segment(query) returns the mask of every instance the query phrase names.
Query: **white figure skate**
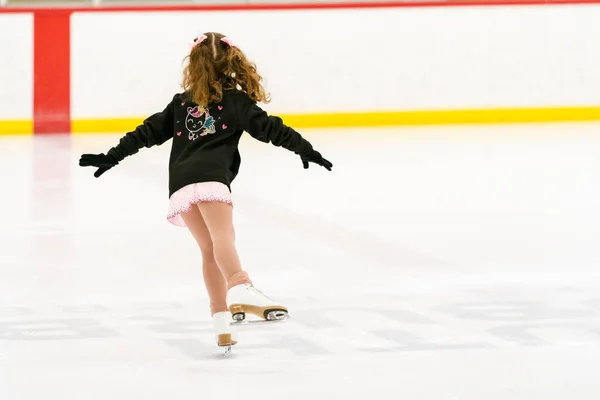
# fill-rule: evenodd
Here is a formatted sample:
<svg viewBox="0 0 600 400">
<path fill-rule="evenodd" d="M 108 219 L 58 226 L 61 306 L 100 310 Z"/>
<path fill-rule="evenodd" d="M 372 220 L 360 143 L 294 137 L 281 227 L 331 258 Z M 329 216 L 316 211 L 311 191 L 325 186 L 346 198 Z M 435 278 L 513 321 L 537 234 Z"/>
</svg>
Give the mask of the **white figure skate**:
<svg viewBox="0 0 600 400">
<path fill-rule="evenodd" d="M 290 319 L 287 308 L 265 295 L 250 284 L 240 284 L 229 289 L 227 295 L 227 303 L 229 307 L 234 321 L 231 325 L 266 324 L 285 321 Z M 255 320 L 250 321 L 246 320 L 246 314 L 251 314 L 261 319 Z"/>
<path fill-rule="evenodd" d="M 219 347 L 225 347 L 225 355 L 229 355 L 231 352 L 231 347 L 237 343 L 236 337 L 234 329 L 231 325 L 232 316 L 230 312 L 218 312 L 213 315 L 213 321 L 215 333 L 215 338 L 216 342 Z"/>
</svg>

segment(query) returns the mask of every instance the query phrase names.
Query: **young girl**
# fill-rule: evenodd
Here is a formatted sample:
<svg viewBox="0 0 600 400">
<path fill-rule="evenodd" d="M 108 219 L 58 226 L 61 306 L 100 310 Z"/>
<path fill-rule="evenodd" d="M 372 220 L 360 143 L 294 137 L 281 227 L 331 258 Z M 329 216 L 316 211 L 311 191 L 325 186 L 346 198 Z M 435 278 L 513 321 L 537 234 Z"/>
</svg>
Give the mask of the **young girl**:
<svg viewBox="0 0 600 400">
<path fill-rule="evenodd" d="M 235 245 L 230 186 L 238 172 L 241 160 L 237 145 L 244 130 L 261 141 L 285 148 L 299 155 L 306 169 L 310 161 L 331 170 L 333 164 L 326 160 L 297 132 L 283 124 L 280 118 L 269 115 L 255 103 L 269 101 L 256 67 L 230 39 L 219 33 L 210 32 L 195 38 L 183 76 L 183 93 L 176 94 L 164 110 L 149 117 L 133 131 L 121 138 L 119 144 L 104 154 L 83 154 L 78 165 L 98 167 L 93 176 L 99 177 L 127 157 L 135 154 L 143 147 L 151 148 L 173 138 L 169 164 L 169 206 L 167 218 L 172 224 L 188 228 L 201 250 L 203 274 L 210 301 L 210 310 L 214 322 L 217 345 L 228 347 L 236 343 L 231 334 L 231 319 L 244 320 L 246 312 L 265 320 L 285 319 L 288 315 L 286 307 L 266 296 L 254 287 L 248 274 L 242 269 Z"/>
</svg>

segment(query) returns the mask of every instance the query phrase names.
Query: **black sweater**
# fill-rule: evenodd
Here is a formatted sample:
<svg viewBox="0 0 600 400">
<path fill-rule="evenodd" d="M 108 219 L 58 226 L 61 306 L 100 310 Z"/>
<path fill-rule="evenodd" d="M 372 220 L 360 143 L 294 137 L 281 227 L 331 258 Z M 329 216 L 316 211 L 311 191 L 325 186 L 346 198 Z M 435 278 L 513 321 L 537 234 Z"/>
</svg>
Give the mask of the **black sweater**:
<svg viewBox="0 0 600 400">
<path fill-rule="evenodd" d="M 173 139 L 169 165 L 169 197 L 175 192 L 186 185 L 200 182 L 215 181 L 223 183 L 229 187 L 238 173 L 241 160 L 237 145 L 244 130 L 258 140 L 288 149 L 301 156 L 309 155 L 313 150 L 311 144 L 292 128 L 286 126 L 279 117 L 270 116 L 243 92 L 229 90 L 224 92 L 222 101 L 207 108 L 200 107 L 191 101 L 185 93 L 176 94 L 164 110 L 149 117 L 133 131 L 126 134 L 115 147 L 108 152 L 119 161 L 138 152 L 140 148 L 164 144 L 167 140 Z"/>
</svg>

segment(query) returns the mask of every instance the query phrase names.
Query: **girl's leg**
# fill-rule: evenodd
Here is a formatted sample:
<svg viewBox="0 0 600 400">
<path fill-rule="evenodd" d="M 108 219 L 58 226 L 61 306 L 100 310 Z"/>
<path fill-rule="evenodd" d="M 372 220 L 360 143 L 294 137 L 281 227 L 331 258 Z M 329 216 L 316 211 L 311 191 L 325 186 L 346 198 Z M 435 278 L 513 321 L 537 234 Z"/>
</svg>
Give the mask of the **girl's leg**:
<svg viewBox="0 0 600 400">
<path fill-rule="evenodd" d="M 212 239 L 214 258 L 222 274 L 226 279 L 228 288 L 241 284 L 251 283 L 247 273 L 242 270 L 240 260 L 235 245 L 235 233 L 233 225 L 232 206 L 226 203 L 220 202 L 204 202 L 197 204 L 200 212 Z"/>
<path fill-rule="evenodd" d="M 287 308 L 282 306 L 274 300 L 266 296 L 260 291 L 253 287 L 247 273 L 242 270 L 238 254 L 234 244 L 235 240 L 232 213 L 232 206 L 226 203 L 218 202 L 205 202 L 198 205 L 209 232 L 212 240 L 215 260 L 227 282 L 228 291 L 227 298 L 233 318 L 237 320 L 244 319 L 246 312 L 264 319 L 272 320 L 285 319 L 288 313 Z"/>
<path fill-rule="evenodd" d="M 202 255 L 202 268 L 204 280 L 210 300 L 210 305 L 211 315 L 220 312 L 229 311 L 226 301 L 227 287 L 225 279 L 217 265 L 214 255 L 212 240 L 206 225 L 200 212 L 197 207 L 193 207 L 187 212 L 182 214 L 181 216 L 200 248 Z"/>
</svg>

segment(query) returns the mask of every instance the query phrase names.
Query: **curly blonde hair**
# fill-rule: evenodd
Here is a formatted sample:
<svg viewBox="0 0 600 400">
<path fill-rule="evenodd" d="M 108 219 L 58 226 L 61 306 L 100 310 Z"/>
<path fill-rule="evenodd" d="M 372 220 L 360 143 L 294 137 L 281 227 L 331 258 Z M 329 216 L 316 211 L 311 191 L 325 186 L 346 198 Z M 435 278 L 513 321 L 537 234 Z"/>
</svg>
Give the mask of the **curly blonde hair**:
<svg viewBox="0 0 600 400">
<path fill-rule="evenodd" d="M 245 92 L 253 101 L 266 103 L 270 102 L 270 97 L 262 84 L 263 79 L 257 72 L 256 65 L 248 60 L 244 53 L 236 46 L 231 46 L 222 40 L 225 36 L 219 33 L 208 32 L 205 39 L 199 44 L 193 47 L 190 53 L 186 58 L 187 62 L 184 71 L 182 86 L 185 91 L 190 95 L 193 102 L 201 106 L 208 106 L 212 103 L 221 102 L 223 95 L 223 90 L 239 89 Z"/>
</svg>

